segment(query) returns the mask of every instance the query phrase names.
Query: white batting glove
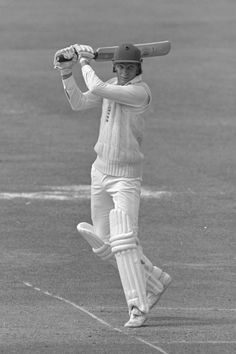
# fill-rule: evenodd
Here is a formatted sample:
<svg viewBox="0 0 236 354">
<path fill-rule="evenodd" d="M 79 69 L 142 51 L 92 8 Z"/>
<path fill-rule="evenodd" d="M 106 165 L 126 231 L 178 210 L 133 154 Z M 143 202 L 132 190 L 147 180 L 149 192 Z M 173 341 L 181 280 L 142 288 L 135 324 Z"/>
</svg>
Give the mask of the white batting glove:
<svg viewBox="0 0 236 354">
<path fill-rule="evenodd" d="M 72 68 L 74 64 L 78 61 L 78 56 L 73 46 L 68 46 L 70 47 L 67 47 L 57 51 L 54 56 L 54 62 L 53 60 L 54 69 L 60 70 L 60 71 L 62 75 L 72 72 Z M 60 61 L 60 59 L 65 60 L 67 61 Z"/>
<path fill-rule="evenodd" d="M 94 57 L 95 56 L 93 48 L 91 46 L 85 45 L 74 44 L 73 46 L 75 50 L 78 54 L 80 63 L 83 63 L 81 62 L 85 61 L 89 63 Z"/>
</svg>

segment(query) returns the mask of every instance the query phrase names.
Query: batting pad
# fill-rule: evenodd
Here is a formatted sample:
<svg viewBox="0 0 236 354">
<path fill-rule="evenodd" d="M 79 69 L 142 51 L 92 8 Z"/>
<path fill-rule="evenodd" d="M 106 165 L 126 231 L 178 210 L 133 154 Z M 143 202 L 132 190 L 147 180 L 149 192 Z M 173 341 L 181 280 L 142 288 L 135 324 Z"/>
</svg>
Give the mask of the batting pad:
<svg viewBox="0 0 236 354">
<path fill-rule="evenodd" d="M 103 260 L 108 260 L 112 263 L 114 263 L 114 260 L 112 260 L 113 256 L 110 245 L 109 243 L 105 243 L 94 233 L 93 226 L 85 222 L 84 222 L 77 224 L 77 229 L 80 234 L 90 245 L 91 246 L 94 253 Z"/>
<path fill-rule="evenodd" d="M 126 213 L 119 209 L 113 209 L 110 213 L 110 235 L 111 233 L 110 241 L 112 253 L 115 254 L 117 265 L 119 272 L 122 285 L 129 310 L 130 312 L 134 305 L 142 312 L 147 313 L 148 311 L 148 307 L 146 295 L 146 284 L 145 280 L 144 269 L 141 262 L 137 239 L 134 235 L 131 222 L 129 217 Z"/>
</svg>

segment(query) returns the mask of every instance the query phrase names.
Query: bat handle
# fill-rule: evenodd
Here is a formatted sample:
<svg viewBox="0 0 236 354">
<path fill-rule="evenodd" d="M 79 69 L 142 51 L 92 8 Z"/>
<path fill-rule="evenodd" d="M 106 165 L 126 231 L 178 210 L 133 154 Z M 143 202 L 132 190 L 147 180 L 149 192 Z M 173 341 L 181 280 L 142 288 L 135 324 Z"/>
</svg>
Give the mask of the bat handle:
<svg viewBox="0 0 236 354">
<path fill-rule="evenodd" d="M 57 61 L 61 63 L 62 62 L 67 62 L 72 60 L 74 58 L 68 59 L 63 56 L 63 54 L 61 54 L 60 56 L 59 54 Z M 94 59 L 95 61 L 98 56 L 98 54 L 96 51 L 94 54 Z M 76 51 L 75 53 L 77 56 L 78 58 L 78 54 Z"/>
</svg>

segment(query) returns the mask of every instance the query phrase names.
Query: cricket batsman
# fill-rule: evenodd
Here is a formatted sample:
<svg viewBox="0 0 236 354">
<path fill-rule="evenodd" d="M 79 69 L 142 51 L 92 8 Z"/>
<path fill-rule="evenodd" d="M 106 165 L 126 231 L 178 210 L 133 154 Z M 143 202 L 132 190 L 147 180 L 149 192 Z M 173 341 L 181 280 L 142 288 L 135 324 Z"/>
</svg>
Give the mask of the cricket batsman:
<svg viewBox="0 0 236 354">
<path fill-rule="evenodd" d="M 139 240 L 138 225 L 143 163 L 144 156 L 141 150 L 144 126 L 144 118 L 143 113 L 147 111 L 152 100 L 150 88 L 142 79 L 142 61 L 140 49 L 131 44 L 122 44 L 116 49 L 113 59 L 113 67 L 114 77 L 105 82 L 99 78 L 91 65 L 94 55 L 94 51 L 89 45 L 74 45 L 57 51 L 54 57 L 54 67 L 60 71 L 63 86 L 68 100 L 73 110 L 80 111 L 96 107 L 101 108 L 100 128 L 97 142 L 94 148 L 97 155 L 91 169 L 91 213 L 92 225 L 85 222 L 78 224 L 77 228 L 82 237 L 84 237 L 91 246 L 94 253 L 102 259 L 113 264 L 117 267 L 128 307 L 129 317 L 126 327 L 139 327 L 143 325 L 151 308 L 156 304 L 172 280 L 170 275 L 155 266 L 151 262 L 144 254 Z M 81 64 L 82 75 L 88 89 L 85 93 L 81 91 L 73 75 L 72 69 L 77 62 Z M 69 61 L 59 62 L 58 59 L 61 55 Z"/>
</svg>

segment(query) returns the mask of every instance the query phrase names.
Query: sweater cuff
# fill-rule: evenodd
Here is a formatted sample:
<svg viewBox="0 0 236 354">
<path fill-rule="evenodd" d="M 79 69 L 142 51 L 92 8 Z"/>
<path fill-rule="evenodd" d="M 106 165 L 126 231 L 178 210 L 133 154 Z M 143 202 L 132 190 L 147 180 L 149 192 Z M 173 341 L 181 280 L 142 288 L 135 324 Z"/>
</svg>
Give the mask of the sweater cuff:
<svg viewBox="0 0 236 354">
<path fill-rule="evenodd" d="M 69 72 L 71 73 L 63 74 L 61 76 L 62 80 L 65 80 L 72 76 L 72 72 Z"/>
</svg>

